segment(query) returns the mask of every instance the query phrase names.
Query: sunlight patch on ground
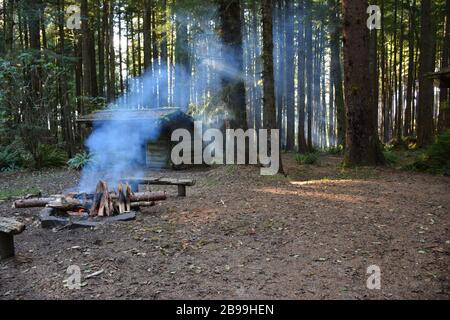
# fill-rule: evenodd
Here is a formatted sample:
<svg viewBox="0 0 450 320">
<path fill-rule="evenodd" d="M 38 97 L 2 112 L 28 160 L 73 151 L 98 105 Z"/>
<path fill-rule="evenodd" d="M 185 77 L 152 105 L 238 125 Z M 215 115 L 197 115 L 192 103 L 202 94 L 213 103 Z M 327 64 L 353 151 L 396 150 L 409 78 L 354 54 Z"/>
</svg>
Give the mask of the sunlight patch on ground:
<svg viewBox="0 0 450 320">
<path fill-rule="evenodd" d="M 321 190 L 316 190 L 312 191 L 303 189 L 291 190 L 284 188 L 260 188 L 253 191 L 267 193 L 275 195 L 284 196 L 297 196 L 303 199 L 314 199 L 320 201 L 326 200 L 327 201 L 332 201 L 342 203 L 347 203 L 355 204 L 367 202 L 367 198 L 363 196 L 352 195 L 340 193 L 336 193 L 328 190 L 326 188 Z"/>
<path fill-rule="evenodd" d="M 301 185 L 299 186 L 306 185 L 325 184 L 331 183 L 334 184 L 342 184 L 340 185 L 352 184 L 356 182 L 360 183 L 363 181 L 353 180 L 338 180 L 324 179 L 320 179 L 322 180 L 318 180 L 298 181 L 290 181 L 290 184 L 295 185 Z"/>
</svg>

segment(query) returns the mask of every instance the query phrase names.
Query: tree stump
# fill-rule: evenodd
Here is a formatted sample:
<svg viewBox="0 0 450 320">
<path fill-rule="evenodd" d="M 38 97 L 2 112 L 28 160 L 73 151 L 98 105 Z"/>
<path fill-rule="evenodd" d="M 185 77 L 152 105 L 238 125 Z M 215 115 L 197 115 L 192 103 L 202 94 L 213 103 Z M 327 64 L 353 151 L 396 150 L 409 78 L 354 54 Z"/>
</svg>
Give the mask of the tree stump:
<svg viewBox="0 0 450 320">
<path fill-rule="evenodd" d="M 0 260 L 8 258 L 14 256 L 15 251 L 14 250 L 14 241 L 13 236 L 22 233 L 25 229 L 25 225 L 13 219 L 8 218 L 0 217 Z"/>
</svg>

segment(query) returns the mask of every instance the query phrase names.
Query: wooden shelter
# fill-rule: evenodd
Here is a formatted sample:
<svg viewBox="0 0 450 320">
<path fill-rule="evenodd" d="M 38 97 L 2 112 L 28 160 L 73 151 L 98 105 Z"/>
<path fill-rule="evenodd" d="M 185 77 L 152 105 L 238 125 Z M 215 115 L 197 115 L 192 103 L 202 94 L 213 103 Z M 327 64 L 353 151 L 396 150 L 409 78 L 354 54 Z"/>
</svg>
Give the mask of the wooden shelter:
<svg viewBox="0 0 450 320">
<path fill-rule="evenodd" d="M 148 141 L 142 155 L 143 163 L 146 167 L 167 168 L 172 166 L 170 159 L 171 150 L 174 143 L 170 140 L 173 131 L 179 128 L 184 128 L 193 133 L 194 126 L 194 122 L 193 118 L 178 108 L 153 108 L 155 109 L 105 110 L 96 112 L 79 117 L 76 122 L 84 123 L 89 127 L 96 123 L 99 124 L 106 122 L 123 121 L 131 121 L 141 125 L 143 121 L 149 123 L 149 127 L 156 124 L 159 126 L 159 133 L 157 137 Z"/>
</svg>

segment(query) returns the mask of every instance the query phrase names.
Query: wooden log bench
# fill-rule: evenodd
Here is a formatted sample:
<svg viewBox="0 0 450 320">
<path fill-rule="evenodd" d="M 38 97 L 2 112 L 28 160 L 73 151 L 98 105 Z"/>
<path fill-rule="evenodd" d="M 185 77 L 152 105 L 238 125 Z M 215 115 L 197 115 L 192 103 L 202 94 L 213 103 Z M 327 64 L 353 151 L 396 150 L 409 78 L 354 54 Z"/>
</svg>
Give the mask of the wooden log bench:
<svg viewBox="0 0 450 320">
<path fill-rule="evenodd" d="M 22 233 L 25 229 L 25 225 L 15 220 L 10 218 L 0 217 L 0 260 L 14 256 L 14 241 L 13 236 Z"/>
<path fill-rule="evenodd" d="M 142 184 L 143 185 L 178 185 L 178 196 L 185 197 L 186 195 L 186 186 L 191 186 L 195 185 L 195 180 L 191 179 L 187 179 L 165 178 L 155 178 L 151 177 L 141 178 L 135 178 L 131 177 L 129 178 L 125 178 L 120 181 L 129 183 L 131 187 L 133 192 L 138 192 L 138 186 Z"/>
</svg>

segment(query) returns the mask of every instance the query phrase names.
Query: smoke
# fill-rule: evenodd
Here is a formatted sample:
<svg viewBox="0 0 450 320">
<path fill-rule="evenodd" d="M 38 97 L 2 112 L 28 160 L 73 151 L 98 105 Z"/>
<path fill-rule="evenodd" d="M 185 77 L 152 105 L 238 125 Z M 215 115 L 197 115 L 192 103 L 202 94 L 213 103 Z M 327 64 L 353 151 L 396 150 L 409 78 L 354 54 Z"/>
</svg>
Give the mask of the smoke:
<svg viewBox="0 0 450 320">
<path fill-rule="evenodd" d="M 235 57 L 223 44 L 218 36 L 213 17 L 217 16 L 217 8 L 211 7 L 208 14 L 200 19 L 190 14 L 177 14 L 176 19 L 179 24 L 186 23 L 189 27 L 188 33 L 189 39 L 187 47 L 179 48 L 188 52 L 190 59 L 189 71 L 186 66 L 177 64 L 167 66 L 159 61 L 153 61 L 152 66 L 142 76 L 129 79 L 127 85 L 127 92 L 110 104 L 101 112 L 96 115 L 91 134 L 85 141 L 85 145 L 92 157 L 92 161 L 83 169 L 77 192 L 92 192 L 95 188 L 96 183 L 100 180 L 105 180 L 110 188 L 115 188 L 120 179 L 131 176 L 138 178 L 144 176 L 145 156 L 148 142 L 157 139 L 161 132 L 160 118 L 147 116 L 157 107 L 175 107 L 185 112 L 188 111 L 188 102 L 195 104 L 197 109 L 203 112 L 194 116 L 205 121 L 206 127 L 210 121 L 209 116 L 205 118 L 205 113 L 210 111 L 206 106 L 214 105 L 220 109 L 221 78 L 230 78 L 243 81 L 244 76 L 236 67 L 240 57 Z"/>
</svg>

